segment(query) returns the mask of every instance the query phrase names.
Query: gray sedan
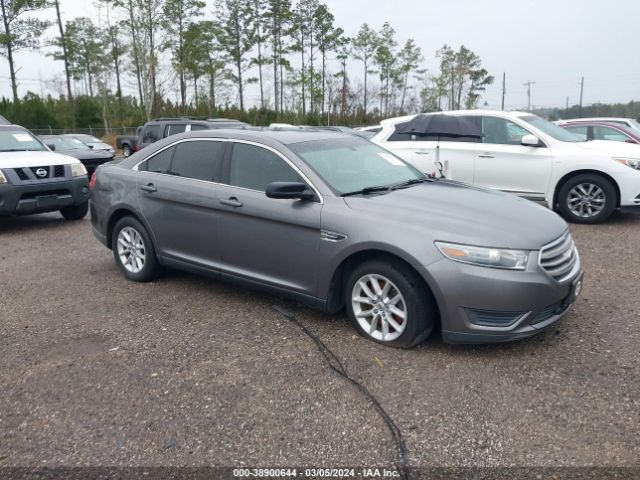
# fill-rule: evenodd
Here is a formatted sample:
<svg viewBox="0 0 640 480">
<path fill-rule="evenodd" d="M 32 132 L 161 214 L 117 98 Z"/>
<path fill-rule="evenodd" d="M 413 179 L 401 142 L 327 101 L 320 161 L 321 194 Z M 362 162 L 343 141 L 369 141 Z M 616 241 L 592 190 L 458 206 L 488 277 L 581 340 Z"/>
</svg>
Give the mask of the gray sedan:
<svg viewBox="0 0 640 480">
<path fill-rule="evenodd" d="M 565 222 L 552 211 L 510 195 L 444 180 L 431 179 L 391 153 L 363 139 L 334 132 L 251 130 L 219 130 L 193 132 L 169 137 L 124 160 L 99 166 L 91 184 L 91 218 L 95 236 L 111 250 L 124 276 L 135 281 L 153 281 L 164 268 L 180 269 L 233 281 L 289 297 L 331 313 L 345 308 L 357 331 L 374 341 L 398 347 L 413 347 L 438 328 L 447 342 L 474 343 L 512 340 L 532 335 L 559 320 L 569 311 L 583 285 L 580 259 Z"/>
</svg>

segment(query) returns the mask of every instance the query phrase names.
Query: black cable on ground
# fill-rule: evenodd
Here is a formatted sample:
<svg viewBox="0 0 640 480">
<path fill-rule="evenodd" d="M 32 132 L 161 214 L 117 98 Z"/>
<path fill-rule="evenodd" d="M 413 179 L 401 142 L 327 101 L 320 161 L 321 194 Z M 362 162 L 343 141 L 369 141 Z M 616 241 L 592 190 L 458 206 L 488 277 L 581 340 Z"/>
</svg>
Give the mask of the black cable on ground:
<svg viewBox="0 0 640 480">
<path fill-rule="evenodd" d="M 273 305 L 272 308 L 300 328 L 306 335 L 312 339 L 319 351 L 325 359 L 329 368 L 349 382 L 358 389 L 363 396 L 370 402 L 386 424 L 390 432 L 396 447 L 397 457 L 394 464 L 402 479 L 409 480 L 410 476 L 410 472 L 408 464 L 408 451 L 400 430 L 394 421 L 385 410 L 375 396 L 361 383 L 349 375 L 339 358 L 331 351 L 321 339 L 300 322 L 297 319 L 293 314 L 286 311 L 277 305 Z"/>
</svg>

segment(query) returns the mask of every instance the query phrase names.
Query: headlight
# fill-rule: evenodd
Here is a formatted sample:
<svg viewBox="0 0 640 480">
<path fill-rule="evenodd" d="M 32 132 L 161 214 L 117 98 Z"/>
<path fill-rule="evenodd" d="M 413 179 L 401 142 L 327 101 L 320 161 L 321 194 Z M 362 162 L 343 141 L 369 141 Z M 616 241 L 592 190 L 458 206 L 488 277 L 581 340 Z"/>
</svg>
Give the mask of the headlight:
<svg viewBox="0 0 640 480">
<path fill-rule="evenodd" d="M 88 173 L 85 167 L 82 163 L 73 163 L 75 164 L 71 164 L 72 177 L 76 177 L 87 176 Z"/>
<path fill-rule="evenodd" d="M 640 159 L 626 158 L 613 158 L 613 160 L 619 163 L 627 166 L 637 170 L 640 170 Z"/>
<path fill-rule="evenodd" d="M 527 251 L 480 247 L 440 242 L 434 242 L 444 256 L 454 261 L 485 267 L 518 270 L 524 270 L 526 267 L 529 253 Z"/>
<path fill-rule="evenodd" d="M 0 172 L 0 184 L 4 184 L 8 182 L 7 181 L 6 178 L 2 172 L 1 170 Z"/>
</svg>

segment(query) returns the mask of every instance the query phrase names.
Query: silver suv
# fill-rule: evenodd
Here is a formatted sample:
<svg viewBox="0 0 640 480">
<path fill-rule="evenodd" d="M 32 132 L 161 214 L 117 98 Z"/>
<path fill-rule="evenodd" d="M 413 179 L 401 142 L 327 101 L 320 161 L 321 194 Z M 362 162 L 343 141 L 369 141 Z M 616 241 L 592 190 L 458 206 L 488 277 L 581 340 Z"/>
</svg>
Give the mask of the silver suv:
<svg viewBox="0 0 640 480">
<path fill-rule="evenodd" d="M 97 169 L 90 204 L 93 229 L 97 238 L 113 252 L 115 260 L 126 277 L 137 282 L 155 279 L 163 268 L 175 268 L 235 281 L 291 297 L 330 313 L 345 308 L 356 330 L 376 342 L 399 347 L 413 347 L 439 326 L 445 341 L 473 343 L 513 340 L 534 334 L 565 316 L 582 288 L 582 273 L 578 253 L 564 221 L 549 210 L 510 195 L 443 180 L 432 180 L 393 154 L 359 137 L 331 132 L 251 130 L 218 130 L 186 133 L 165 139 L 121 162 L 107 164 Z"/>
</svg>

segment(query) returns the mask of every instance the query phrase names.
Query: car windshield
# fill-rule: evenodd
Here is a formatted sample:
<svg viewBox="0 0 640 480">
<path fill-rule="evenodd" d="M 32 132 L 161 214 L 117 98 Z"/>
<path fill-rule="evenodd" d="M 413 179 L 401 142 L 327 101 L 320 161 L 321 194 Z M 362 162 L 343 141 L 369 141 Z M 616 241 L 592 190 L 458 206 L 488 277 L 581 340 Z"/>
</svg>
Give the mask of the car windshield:
<svg viewBox="0 0 640 480">
<path fill-rule="evenodd" d="M 0 128 L 0 152 L 17 151 L 44 151 L 46 150 L 42 143 L 26 130 L 21 128 Z"/>
<path fill-rule="evenodd" d="M 338 195 L 359 191 L 367 188 L 383 186 L 387 187 L 417 179 L 423 179 L 424 175 L 419 171 L 388 151 L 361 138 L 360 137 L 305 142 L 289 145 L 289 148 L 301 157 L 332 189 Z"/>
<path fill-rule="evenodd" d="M 77 150 L 87 150 L 90 148 L 81 141 L 77 139 L 70 137 L 45 137 L 43 141 L 47 144 L 53 144 L 56 150 L 62 151 Z"/>
<path fill-rule="evenodd" d="M 80 134 L 78 135 L 73 135 L 73 137 L 80 140 L 84 142 L 93 143 L 102 143 L 102 140 L 99 139 L 93 136 L 85 134 Z"/>
<path fill-rule="evenodd" d="M 585 139 L 579 135 L 571 132 L 555 124 L 541 118 L 535 115 L 526 115 L 519 118 L 524 121 L 553 138 L 563 142 L 585 142 Z"/>
</svg>

